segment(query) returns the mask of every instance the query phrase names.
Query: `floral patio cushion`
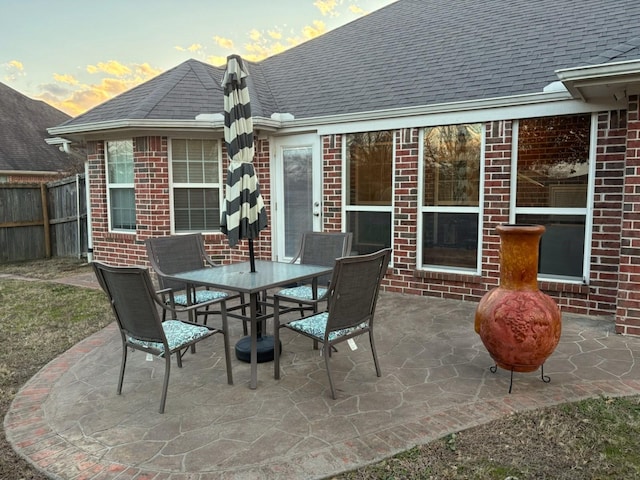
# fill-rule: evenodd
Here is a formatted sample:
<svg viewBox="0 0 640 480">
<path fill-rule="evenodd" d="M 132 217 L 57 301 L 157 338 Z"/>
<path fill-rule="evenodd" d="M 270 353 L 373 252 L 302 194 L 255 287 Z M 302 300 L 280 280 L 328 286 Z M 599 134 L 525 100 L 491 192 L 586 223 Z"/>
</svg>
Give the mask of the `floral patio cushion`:
<svg viewBox="0 0 640 480">
<path fill-rule="evenodd" d="M 312 287 L 308 286 L 298 286 L 296 287 L 286 288 L 278 291 L 277 295 L 280 296 L 292 297 L 293 298 L 305 300 L 313 300 L 313 294 Z M 325 288 L 317 288 L 317 297 L 319 298 L 326 294 L 327 289 Z"/>
<path fill-rule="evenodd" d="M 210 290 L 197 290 L 196 293 L 196 304 L 204 303 L 209 301 L 222 299 L 227 297 L 229 295 L 227 293 L 218 291 Z M 187 306 L 187 298 L 186 294 L 180 294 L 174 296 L 174 301 L 176 305 Z M 167 299 L 166 303 L 168 304 L 171 302 Z"/>
<path fill-rule="evenodd" d="M 187 324 L 177 320 L 168 320 L 162 323 L 169 347 L 172 351 L 188 343 L 206 336 L 212 331 L 202 326 Z M 150 342 L 144 341 L 128 336 L 128 341 L 135 344 L 148 348 L 153 348 L 159 350 L 164 354 L 164 345 L 159 342 Z"/>
<path fill-rule="evenodd" d="M 324 312 L 302 319 L 293 321 L 287 324 L 288 326 L 295 330 L 317 337 L 320 339 L 324 339 L 325 332 L 328 316 L 328 312 Z M 334 331 L 329 334 L 329 341 L 332 341 L 340 337 L 348 334 L 358 329 L 366 328 L 368 323 L 364 322 L 357 326 Z"/>
</svg>

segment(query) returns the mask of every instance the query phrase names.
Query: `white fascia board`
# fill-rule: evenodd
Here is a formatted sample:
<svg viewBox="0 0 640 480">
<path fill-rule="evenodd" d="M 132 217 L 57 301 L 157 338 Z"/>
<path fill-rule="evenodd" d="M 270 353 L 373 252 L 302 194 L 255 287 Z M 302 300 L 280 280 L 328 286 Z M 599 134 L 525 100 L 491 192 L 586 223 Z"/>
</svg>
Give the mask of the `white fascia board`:
<svg viewBox="0 0 640 480">
<path fill-rule="evenodd" d="M 325 117 L 295 121 L 285 127 L 300 128 L 302 122 L 309 121 L 310 125 L 316 124 L 319 135 L 323 135 L 392 129 L 422 127 L 452 124 L 470 123 L 538 117 L 576 113 L 587 113 L 612 109 L 610 103 L 590 104 L 574 99 L 567 91 L 562 92 L 551 92 L 433 105 L 397 110 L 361 113 L 336 117 Z"/>
</svg>

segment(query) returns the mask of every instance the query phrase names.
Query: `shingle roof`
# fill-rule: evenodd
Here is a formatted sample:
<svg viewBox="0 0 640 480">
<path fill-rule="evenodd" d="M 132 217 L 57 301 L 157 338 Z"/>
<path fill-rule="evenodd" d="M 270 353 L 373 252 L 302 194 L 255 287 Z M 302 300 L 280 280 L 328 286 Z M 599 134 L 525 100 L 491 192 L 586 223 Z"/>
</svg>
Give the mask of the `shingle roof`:
<svg viewBox="0 0 640 480">
<path fill-rule="evenodd" d="M 71 117 L 44 102 L 31 99 L 4 84 L 0 83 L 0 170 L 11 171 L 47 171 L 56 172 L 68 170 L 71 165 L 71 160 L 68 155 L 60 151 L 58 147 L 46 144 L 45 139 L 51 137 L 47 132 L 47 128 L 65 121 Z"/>
<path fill-rule="evenodd" d="M 274 112 L 288 112 L 299 118 L 361 112 L 535 93 L 558 79 L 554 71 L 562 68 L 640 59 L 640 3 L 636 0 L 456 0 L 400 0 L 390 5 L 298 46 L 257 63 L 249 63 L 253 115 L 268 117 Z M 224 68 L 211 66 L 195 60 L 189 60 L 148 82 L 121 95 L 70 121 L 67 125 L 119 119 L 192 119 L 200 113 L 222 113 L 222 92 L 220 81 Z"/>
</svg>

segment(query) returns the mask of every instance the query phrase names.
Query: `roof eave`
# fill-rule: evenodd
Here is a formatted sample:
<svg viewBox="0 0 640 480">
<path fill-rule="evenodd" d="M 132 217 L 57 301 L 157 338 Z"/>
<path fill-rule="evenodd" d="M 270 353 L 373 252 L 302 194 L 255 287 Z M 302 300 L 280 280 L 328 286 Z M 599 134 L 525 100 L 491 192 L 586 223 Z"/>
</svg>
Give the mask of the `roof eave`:
<svg viewBox="0 0 640 480">
<path fill-rule="evenodd" d="M 222 134 L 224 127 L 224 120 L 201 120 L 147 119 L 120 119 L 107 121 L 87 123 L 76 125 L 63 125 L 47 129 L 49 134 L 64 138 L 81 138 L 87 135 L 93 135 L 128 130 L 159 131 L 196 131 L 211 130 Z M 254 129 L 259 130 L 274 131 L 281 127 L 281 121 L 260 117 L 253 117 Z"/>
<path fill-rule="evenodd" d="M 606 98 L 612 98 L 616 101 L 621 101 L 632 93 L 640 92 L 640 59 L 621 62 L 583 66 L 556 70 L 555 73 L 574 98 L 578 98 L 584 101 L 591 101 Z"/>
<path fill-rule="evenodd" d="M 417 117 L 446 113 L 467 112 L 471 111 L 490 110 L 499 108 L 564 101 L 572 99 L 571 95 L 566 90 L 559 91 L 534 93 L 492 98 L 435 104 L 374 111 L 367 111 L 336 115 L 301 118 L 282 122 L 284 127 L 295 127 L 322 126 L 349 123 Z"/>
</svg>

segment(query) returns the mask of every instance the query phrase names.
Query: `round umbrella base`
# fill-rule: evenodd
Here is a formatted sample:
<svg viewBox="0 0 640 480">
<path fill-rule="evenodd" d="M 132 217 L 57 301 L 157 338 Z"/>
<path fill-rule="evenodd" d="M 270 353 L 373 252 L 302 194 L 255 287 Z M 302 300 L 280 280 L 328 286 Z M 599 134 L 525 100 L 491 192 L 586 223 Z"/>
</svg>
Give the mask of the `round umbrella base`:
<svg viewBox="0 0 640 480">
<path fill-rule="evenodd" d="M 257 362 L 262 363 L 272 361 L 274 360 L 274 336 L 261 336 L 257 338 Z M 239 361 L 250 363 L 251 359 L 251 336 L 247 336 L 240 339 L 235 345 L 236 357 Z M 281 350 L 281 343 L 280 345 L 280 352 Z"/>
</svg>

